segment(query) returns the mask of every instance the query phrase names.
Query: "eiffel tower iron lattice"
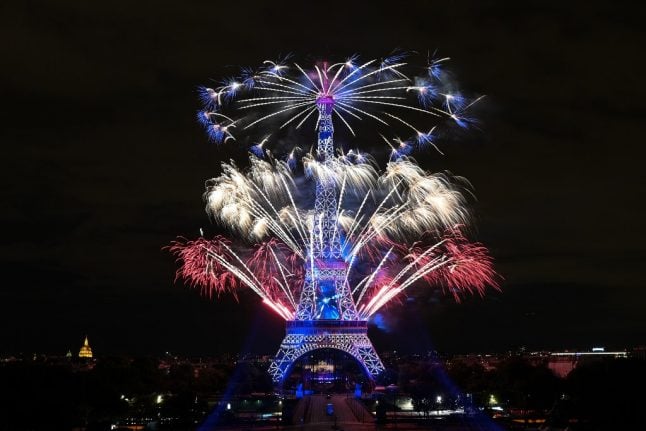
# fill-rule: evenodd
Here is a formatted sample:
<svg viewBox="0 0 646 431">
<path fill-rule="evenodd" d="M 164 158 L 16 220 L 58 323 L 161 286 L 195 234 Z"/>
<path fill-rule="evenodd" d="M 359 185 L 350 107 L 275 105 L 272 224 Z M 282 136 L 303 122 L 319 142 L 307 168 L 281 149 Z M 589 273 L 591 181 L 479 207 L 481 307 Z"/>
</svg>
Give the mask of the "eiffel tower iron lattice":
<svg viewBox="0 0 646 431">
<path fill-rule="evenodd" d="M 307 353 L 320 349 L 336 349 L 349 354 L 359 362 L 367 375 L 373 379 L 383 371 L 384 367 L 367 335 L 367 321 L 353 321 L 313 320 L 311 321 L 293 321 L 287 322 L 286 329 L 287 334 L 268 370 L 275 383 L 281 383 L 287 375 L 295 361 Z"/>
<path fill-rule="evenodd" d="M 316 185 L 315 213 L 312 236 L 312 242 L 308 251 L 311 256 L 306 265 L 306 272 L 304 284 L 294 321 L 287 321 L 287 334 L 269 368 L 269 372 L 275 384 L 281 384 L 294 362 L 303 355 L 316 349 L 335 349 L 343 351 L 354 357 L 362 366 L 368 376 L 373 379 L 383 371 L 384 367 L 367 335 L 367 322 L 359 318 L 347 279 L 347 264 L 343 259 L 337 217 L 337 199 L 335 186 L 319 180 Z M 316 102 L 319 113 L 317 156 L 324 165 L 332 162 L 334 155 L 332 112 L 335 101 L 330 97 L 322 97 Z"/>
</svg>

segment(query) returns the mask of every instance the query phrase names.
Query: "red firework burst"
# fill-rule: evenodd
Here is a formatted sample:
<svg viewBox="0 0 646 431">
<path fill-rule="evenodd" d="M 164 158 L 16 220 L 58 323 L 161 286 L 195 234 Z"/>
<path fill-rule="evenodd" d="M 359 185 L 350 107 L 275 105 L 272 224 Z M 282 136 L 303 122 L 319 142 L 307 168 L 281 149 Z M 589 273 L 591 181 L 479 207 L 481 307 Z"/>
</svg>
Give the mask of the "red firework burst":
<svg viewBox="0 0 646 431">
<path fill-rule="evenodd" d="M 418 262 L 418 267 L 427 264 L 434 260 L 438 262 L 436 268 L 423 276 L 424 281 L 432 285 L 439 285 L 446 289 L 452 294 L 456 301 L 460 302 L 461 295 L 465 293 L 477 293 L 482 296 L 488 286 L 500 291 L 498 282 L 499 276 L 493 268 L 493 260 L 487 248 L 479 242 L 470 242 L 464 235 L 458 226 L 446 231 L 433 250 L 420 258 Z M 423 247 L 419 241 L 410 250 L 408 258 L 412 260 L 421 255 L 429 247 Z"/>
<path fill-rule="evenodd" d="M 270 298 L 280 300 L 281 303 L 289 303 L 290 298 L 297 300 L 304 281 L 304 267 L 301 258 L 278 239 L 273 238 L 268 241 L 257 244 L 253 253 L 246 261 L 246 265 L 260 282 L 264 290 Z"/>
<path fill-rule="evenodd" d="M 192 287 L 200 289 L 202 293 L 210 297 L 215 293 L 232 292 L 235 297 L 239 283 L 237 278 L 214 258 L 214 255 L 218 255 L 228 260 L 231 258 L 230 246 L 231 242 L 222 236 L 216 236 L 210 240 L 201 237 L 195 240 L 191 240 L 181 237 L 174 241 L 166 248 L 182 263 L 176 272 L 176 281 L 181 278 Z"/>
</svg>

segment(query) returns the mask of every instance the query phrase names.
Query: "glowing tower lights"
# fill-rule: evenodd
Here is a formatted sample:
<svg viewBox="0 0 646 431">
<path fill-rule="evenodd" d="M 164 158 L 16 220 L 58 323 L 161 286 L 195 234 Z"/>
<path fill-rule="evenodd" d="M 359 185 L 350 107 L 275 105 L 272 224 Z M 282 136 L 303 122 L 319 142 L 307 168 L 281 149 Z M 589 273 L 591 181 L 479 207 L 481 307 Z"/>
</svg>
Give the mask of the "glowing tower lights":
<svg viewBox="0 0 646 431">
<path fill-rule="evenodd" d="M 471 121 L 465 113 L 474 104 L 443 90 L 440 65 L 445 59 L 430 61 L 422 77 L 410 78 L 403 73 L 403 55 L 357 64 L 355 58 L 330 65 L 325 62 L 305 71 L 300 65 L 266 61 L 257 72 L 246 68 L 240 78 L 228 81 L 218 88 L 200 88 L 200 94 L 206 108 L 197 115 L 213 142 L 236 141 L 235 132 L 266 124 L 261 142 L 250 147 L 250 168 L 242 171 L 232 163 L 222 163 L 222 175 L 208 182 L 205 197 L 208 212 L 234 235 L 235 241 L 217 235 L 214 239 L 177 240 L 169 247 L 182 263 L 176 274 L 209 295 L 251 288 L 271 310 L 287 321 L 286 335 L 269 370 L 274 382 L 281 383 L 295 360 L 314 349 L 329 348 L 346 351 L 361 363 L 368 376 L 375 378 L 384 368 L 367 335 L 367 322 L 376 312 L 414 286 L 442 286 L 458 300 L 463 292 L 483 294 L 487 286 L 498 288 L 492 262 L 485 246 L 467 241 L 462 228 L 470 221 L 463 194 L 464 179 L 441 173 L 427 173 L 407 156 L 416 148 L 435 146 L 435 132 L 444 119 L 465 128 Z M 391 159 L 382 173 L 377 171 L 373 158 L 355 149 L 345 153 L 334 145 L 334 120 L 355 136 L 351 123 L 367 119 L 388 127 L 394 122 L 412 131 L 410 140 L 382 138 L 392 147 Z M 316 149 L 305 154 L 297 147 L 283 160 L 276 159 L 266 147 L 273 127 L 298 129 L 313 118 L 318 137 Z M 408 112 L 422 118 L 438 120 L 439 124 L 417 127 L 401 114 Z M 222 112 L 229 109 L 244 114 L 239 120 Z"/>
</svg>

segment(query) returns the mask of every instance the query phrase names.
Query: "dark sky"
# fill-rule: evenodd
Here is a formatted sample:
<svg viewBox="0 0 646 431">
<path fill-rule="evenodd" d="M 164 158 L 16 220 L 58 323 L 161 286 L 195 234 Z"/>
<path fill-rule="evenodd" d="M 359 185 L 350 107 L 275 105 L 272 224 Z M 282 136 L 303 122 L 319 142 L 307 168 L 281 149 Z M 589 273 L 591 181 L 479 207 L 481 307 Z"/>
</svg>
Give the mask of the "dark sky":
<svg viewBox="0 0 646 431">
<path fill-rule="evenodd" d="M 198 105 L 194 87 L 235 73 L 234 65 L 250 66 L 290 52 L 301 58 L 361 54 L 365 58 L 385 55 L 396 48 L 421 52 L 432 50 L 451 57 L 450 70 L 468 92 L 488 95 L 481 105 L 482 131 L 460 143 L 444 144 L 445 156 L 424 153 L 417 158 L 427 169 L 448 169 L 471 180 L 478 198 L 476 238 L 490 246 L 498 270 L 504 277 L 503 292 L 456 305 L 447 298 L 430 297 L 388 312 L 388 331 L 370 331 L 378 349 L 462 351 L 491 351 L 511 348 L 624 347 L 646 343 L 644 155 L 644 8 L 591 1 L 522 2 L 404 1 L 367 6 L 369 2 L 259 2 L 75 1 L 50 2 L 17 1 L 0 7 L 2 127 L 1 237 L 0 352 L 64 352 L 77 349 L 86 333 L 97 353 L 157 354 L 166 350 L 190 355 L 247 349 L 273 353 L 283 335 L 282 322 L 248 295 L 238 304 L 228 296 L 212 303 L 173 281 L 175 265 L 171 256 L 159 250 L 177 235 L 196 236 L 200 227 L 213 231 L 201 200 L 205 180 L 218 174 L 221 160 L 245 158 L 246 149 L 211 145 L 193 119 Z"/>
</svg>

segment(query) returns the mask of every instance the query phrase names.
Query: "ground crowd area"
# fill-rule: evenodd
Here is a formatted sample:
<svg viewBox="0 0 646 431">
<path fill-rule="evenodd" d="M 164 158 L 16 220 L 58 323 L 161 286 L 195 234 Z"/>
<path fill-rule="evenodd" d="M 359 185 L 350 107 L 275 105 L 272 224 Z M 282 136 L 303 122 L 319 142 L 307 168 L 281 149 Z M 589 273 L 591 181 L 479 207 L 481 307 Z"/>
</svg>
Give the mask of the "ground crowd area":
<svg viewBox="0 0 646 431">
<path fill-rule="evenodd" d="M 640 409 L 645 400 L 641 389 L 646 381 L 646 361 L 636 358 L 607 358 L 581 363 L 565 377 L 559 377 L 543 363 L 532 362 L 521 356 L 505 355 L 494 361 L 484 361 L 414 355 L 386 360 L 387 369 L 377 387 L 366 388 L 356 400 L 360 405 L 353 404 L 355 383 L 345 376 L 343 385 L 330 386 L 332 401 L 327 401 L 325 393 L 306 392 L 307 404 L 295 398 L 295 392 L 289 387 L 277 393 L 266 371 L 266 358 L 218 358 L 186 359 L 174 357 L 150 358 L 108 357 L 88 360 L 38 357 L 0 362 L 0 429 L 15 430 L 75 429 L 96 430 L 123 427 L 156 427 L 160 429 L 195 429 L 209 419 L 216 427 L 279 426 L 315 426 L 319 423 L 332 421 L 389 426 L 395 423 L 426 427 L 457 426 L 455 422 L 486 418 L 508 429 L 566 429 L 595 430 L 638 421 Z M 327 415 L 327 403 L 334 404 L 335 415 Z"/>
</svg>

